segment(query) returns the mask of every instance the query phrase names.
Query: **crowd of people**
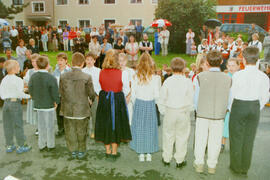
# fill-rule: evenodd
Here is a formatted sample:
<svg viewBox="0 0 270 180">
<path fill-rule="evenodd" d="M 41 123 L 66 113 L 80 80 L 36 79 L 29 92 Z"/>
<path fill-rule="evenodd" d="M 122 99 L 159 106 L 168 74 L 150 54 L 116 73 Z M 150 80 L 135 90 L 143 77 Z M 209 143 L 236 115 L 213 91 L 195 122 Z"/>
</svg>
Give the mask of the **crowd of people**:
<svg viewBox="0 0 270 180">
<path fill-rule="evenodd" d="M 1 75 L 3 79 L 0 86 L 0 97 L 4 100 L 3 113 L 3 126 L 7 149 L 7 153 L 17 152 L 22 153 L 30 151 L 31 147 L 27 145 L 24 133 L 21 99 L 28 99 L 26 121 L 36 127 L 36 133 L 38 137 L 38 146 L 41 153 L 45 151 L 55 151 L 55 136 L 65 135 L 66 144 L 72 158 L 83 159 L 87 154 L 86 144 L 88 135 L 96 141 L 104 144 L 105 148 L 104 155 L 108 161 L 114 162 L 122 155 L 117 151 L 121 142 L 129 143 L 130 148 L 136 152 L 140 162 L 152 161 L 152 154 L 160 150 L 158 135 L 162 136 L 162 161 L 165 166 L 169 166 L 173 157 L 176 161 L 176 167 L 182 169 L 186 164 L 187 145 L 191 126 L 190 119 L 191 112 L 195 111 L 196 121 L 194 151 L 195 159 L 193 165 L 196 172 L 200 173 L 204 172 L 205 153 L 207 148 L 207 159 L 208 173 L 215 174 L 220 152 L 224 151 L 226 139 L 230 139 L 230 169 L 236 174 L 246 176 L 250 166 L 253 146 L 261 110 L 269 100 L 269 78 L 257 66 L 261 52 L 256 43 L 257 34 L 253 33 L 253 44 L 243 46 L 240 37 L 235 41 L 232 37 L 227 37 L 229 42 L 217 39 L 217 45 L 213 50 L 208 42 L 212 42 L 202 37 L 202 43 L 198 48 L 197 62 L 191 65 L 191 72 L 188 68 L 184 59 L 178 57 L 171 60 L 170 68 L 164 64 L 162 69 L 157 68 L 151 54 L 154 46 L 148 40 L 147 34 L 142 35 L 143 40 L 138 44 L 135 37 L 131 34 L 128 42 L 127 38 L 117 38 L 113 48 L 109 38 L 103 38 L 103 44 L 99 45 L 99 36 L 90 34 L 89 53 L 75 50 L 72 56 L 71 67 L 68 63 L 68 55 L 64 52 L 57 54 L 57 64 L 55 70 L 52 70 L 47 55 L 39 55 L 35 43 L 32 43 L 32 50 L 26 49 L 27 60 L 23 62 L 11 56 L 11 49 L 6 49 L 6 58 L 0 58 Z M 166 46 L 166 27 L 163 27 L 163 41 L 160 46 Z M 190 38 L 194 37 L 190 29 L 186 44 L 195 44 Z M 158 127 L 161 123 L 160 114 L 164 117 L 162 123 L 162 134 L 158 134 Z M 25 50 L 22 39 L 18 52 Z M 57 119 L 57 133 L 54 125 L 55 115 Z M 66 47 L 67 51 L 71 43 L 69 39 Z M 15 134 L 17 144 L 16 148 L 13 138 Z M 81 37 L 77 35 L 76 43 Z M 270 73 L 269 65 L 266 72 Z M 100 58 L 103 52 L 104 58 Z"/>
</svg>

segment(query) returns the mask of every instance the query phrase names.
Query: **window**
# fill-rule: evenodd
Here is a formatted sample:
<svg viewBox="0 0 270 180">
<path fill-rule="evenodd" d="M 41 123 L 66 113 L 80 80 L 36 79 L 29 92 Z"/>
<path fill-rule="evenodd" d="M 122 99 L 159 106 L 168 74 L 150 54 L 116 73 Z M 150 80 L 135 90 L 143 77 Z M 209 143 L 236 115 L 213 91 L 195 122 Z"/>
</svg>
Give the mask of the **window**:
<svg viewBox="0 0 270 180">
<path fill-rule="evenodd" d="M 152 0 L 152 4 L 158 4 L 158 0 Z"/>
<path fill-rule="evenodd" d="M 57 5 L 67 5 L 68 1 L 67 3 L 67 0 L 57 0 Z"/>
<path fill-rule="evenodd" d="M 115 0 L 104 0 L 104 4 L 115 4 Z"/>
<path fill-rule="evenodd" d="M 59 20 L 59 24 L 57 24 L 63 28 L 65 28 L 66 24 L 68 24 L 67 20 Z"/>
<path fill-rule="evenodd" d="M 113 19 L 106 19 L 108 20 L 104 20 L 105 28 L 107 29 L 110 23 L 111 24 L 115 24 L 115 20 Z"/>
<path fill-rule="evenodd" d="M 22 27 L 23 25 L 23 21 L 15 21 L 15 26 L 17 27 L 21 26 Z"/>
<path fill-rule="evenodd" d="M 23 0 L 12 0 L 13 5 L 23 5 Z"/>
<path fill-rule="evenodd" d="M 79 20 L 79 26 L 80 28 L 89 27 L 90 25 L 90 20 Z"/>
<path fill-rule="evenodd" d="M 142 19 L 132 19 L 129 21 L 133 23 L 132 24 L 136 26 L 138 21 L 142 26 Z"/>
<path fill-rule="evenodd" d="M 79 0 L 79 4 L 82 5 L 88 5 L 89 4 L 89 0 Z"/>
<path fill-rule="evenodd" d="M 135 4 L 141 4 L 142 2 L 142 0 L 130 0 L 130 3 Z"/>
<path fill-rule="evenodd" d="M 37 12 L 37 13 L 41 12 L 45 12 L 45 2 L 32 2 L 32 12 Z"/>
<path fill-rule="evenodd" d="M 222 23 L 236 23 L 237 21 L 237 14 L 218 14 L 217 17 Z"/>
</svg>

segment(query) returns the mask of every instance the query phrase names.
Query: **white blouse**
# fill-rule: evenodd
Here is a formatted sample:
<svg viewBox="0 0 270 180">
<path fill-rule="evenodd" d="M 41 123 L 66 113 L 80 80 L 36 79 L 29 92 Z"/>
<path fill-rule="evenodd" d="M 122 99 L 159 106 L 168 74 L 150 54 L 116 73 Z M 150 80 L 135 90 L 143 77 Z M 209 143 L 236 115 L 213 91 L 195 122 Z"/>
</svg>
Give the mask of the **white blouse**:
<svg viewBox="0 0 270 180">
<path fill-rule="evenodd" d="M 126 50 L 130 52 L 134 52 L 133 53 L 138 51 L 139 50 L 139 46 L 137 42 L 136 42 L 132 44 L 131 43 L 127 43 L 125 47 L 125 51 Z M 132 56 L 128 54 L 128 60 L 133 61 L 131 60 L 136 61 L 138 58 L 138 53 L 134 56 Z"/>
<path fill-rule="evenodd" d="M 134 104 L 135 102 L 135 100 L 138 99 L 147 101 L 151 101 L 153 100 L 157 101 L 159 98 L 159 94 L 161 86 L 161 80 L 160 76 L 156 75 L 152 75 L 151 79 L 145 84 L 142 84 L 139 80 L 137 76 L 138 75 L 135 75 L 131 84 L 131 99 Z"/>
<path fill-rule="evenodd" d="M 189 33 L 191 32 L 187 32 L 186 35 L 186 43 L 188 43 L 188 40 L 191 39 L 191 43 L 195 42 L 194 41 L 195 33 L 193 32 Z"/>
<path fill-rule="evenodd" d="M 89 52 L 92 52 L 95 56 L 99 57 L 97 56 L 100 56 L 101 51 L 101 47 L 99 43 L 100 42 L 93 43 L 95 42 L 90 42 L 89 45 Z"/>
</svg>

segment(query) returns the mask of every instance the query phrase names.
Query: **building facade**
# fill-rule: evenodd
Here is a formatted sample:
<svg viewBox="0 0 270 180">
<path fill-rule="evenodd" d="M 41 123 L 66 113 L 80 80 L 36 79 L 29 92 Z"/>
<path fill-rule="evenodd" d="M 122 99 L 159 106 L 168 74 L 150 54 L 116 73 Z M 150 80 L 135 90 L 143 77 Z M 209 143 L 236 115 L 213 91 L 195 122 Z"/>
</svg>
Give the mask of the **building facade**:
<svg viewBox="0 0 270 180">
<path fill-rule="evenodd" d="M 99 26 L 102 24 L 114 23 L 122 25 L 127 25 L 131 20 L 134 24 L 137 21 L 141 22 L 141 24 L 145 26 L 149 26 L 154 19 L 154 13 L 158 3 L 158 0 L 1 0 L 7 5 L 20 5 L 24 3 L 29 3 L 22 13 L 17 14 L 14 19 L 9 22 L 13 25 L 44 25 L 47 23 L 55 26 L 68 24 L 74 27 L 85 27 L 89 25 L 94 26 Z"/>
<path fill-rule="evenodd" d="M 217 0 L 217 4 L 216 8 L 217 14 L 217 18 L 223 23 L 254 23 L 262 27 L 263 29 L 268 30 L 270 29 L 270 0 Z"/>
</svg>

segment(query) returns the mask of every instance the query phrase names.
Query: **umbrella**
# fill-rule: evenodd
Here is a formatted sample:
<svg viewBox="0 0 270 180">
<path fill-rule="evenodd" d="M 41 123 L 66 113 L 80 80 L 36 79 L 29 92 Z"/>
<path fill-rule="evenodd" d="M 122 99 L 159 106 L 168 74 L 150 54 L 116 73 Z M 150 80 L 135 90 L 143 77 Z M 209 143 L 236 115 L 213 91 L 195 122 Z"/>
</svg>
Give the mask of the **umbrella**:
<svg viewBox="0 0 270 180">
<path fill-rule="evenodd" d="M 0 17 L 0 25 L 3 26 L 8 26 L 9 25 L 8 21 L 4 20 L 6 19 L 1 19 Z"/>
<path fill-rule="evenodd" d="M 168 26 L 172 26 L 172 23 L 165 19 L 157 19 L 159 20 L 154 20 L 156 21 L 152 22 L 151 26 L 154 27 L 159 27 Z"/>
<path fill-rule="evenodd" d="M 217 26 L 221 26 L 222 23 L 218 20 L 216 19 L 208 19 L 205 23 L 205 25 L 209 27 L 213 27 L 213 28 Z"/>
<path fill-rule="evenodd" d="M 154 33 L 155 31 L 155 29 L 151 26 L 149 26 L 145 28 L 143 32 L 144 33 Z"/>
</svg>

